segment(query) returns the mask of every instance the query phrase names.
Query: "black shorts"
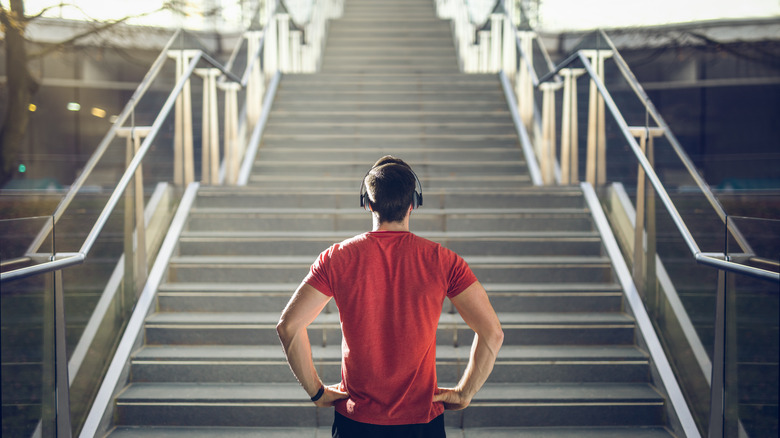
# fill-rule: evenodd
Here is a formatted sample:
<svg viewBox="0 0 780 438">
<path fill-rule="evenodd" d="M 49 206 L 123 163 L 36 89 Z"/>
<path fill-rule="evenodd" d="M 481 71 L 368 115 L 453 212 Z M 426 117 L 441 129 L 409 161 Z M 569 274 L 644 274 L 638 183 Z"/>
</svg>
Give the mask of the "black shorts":
<svg viewBox="0 0 780 438">
<path fill-rule="evenodd" d="M 444 414 L 440 415 L 428 423 L 403 425 L 377 425 L 358 422 L 350 419 L 336 412 L 334 422 L 332 428 L 332 437 L 337 438 L 446 438 L 444 423 Z"/>
</svg>

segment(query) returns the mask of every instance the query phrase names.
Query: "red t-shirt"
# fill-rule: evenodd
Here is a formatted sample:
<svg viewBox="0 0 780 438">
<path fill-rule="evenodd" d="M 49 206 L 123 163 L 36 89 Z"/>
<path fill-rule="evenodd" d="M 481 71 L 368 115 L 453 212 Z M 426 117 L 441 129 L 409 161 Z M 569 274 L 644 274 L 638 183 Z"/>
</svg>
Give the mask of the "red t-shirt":
<svg viewBox="0 0 780 438">
<path fill-rule="evenodd" d="M 436 332 L 445 296 L 454 297 L 478 280 L 463 259 L 449 249 L 408 232 L 379 231 L 366 233 L 332 246 L 320 254 L 304 281 L 325 295 L 333 297 L 339 309 L 342 332 L 342 389 L 349 393 L 350 397 L 335 404 L 337 412 L 353 420 L 365 423 L 389 425 L 427 423 L 444 412 L 443 404 L 431 402 L 437 386 L 435 362 L 436 358 Z"/>
</svg>

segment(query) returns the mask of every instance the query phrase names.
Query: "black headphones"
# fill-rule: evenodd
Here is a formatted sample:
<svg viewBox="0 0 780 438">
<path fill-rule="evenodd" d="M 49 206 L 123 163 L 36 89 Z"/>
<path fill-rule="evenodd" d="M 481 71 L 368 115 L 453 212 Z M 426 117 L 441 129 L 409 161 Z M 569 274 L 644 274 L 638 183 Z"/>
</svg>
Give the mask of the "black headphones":
<svg viewBox="0 0 780 438">
<path fill-rule="evenodd" d="M 383 163 L 378 166 L 390 164 L 397 164 L 406 167 L 414 176 L 416 186 L 414 191 L 412 203 L 412 208 L 415 209 L 423 205 L 422 186 L 420 181 L 415 172 L 408 165 L 399 163 L 394 163 Z M 361 181 L 360 192 L 360 206 L 368 211 L 370 201 L 365 184 L 365 179 L 373 169 L 377 167 L 376 164 L 366 173 Z"/>
</svg>

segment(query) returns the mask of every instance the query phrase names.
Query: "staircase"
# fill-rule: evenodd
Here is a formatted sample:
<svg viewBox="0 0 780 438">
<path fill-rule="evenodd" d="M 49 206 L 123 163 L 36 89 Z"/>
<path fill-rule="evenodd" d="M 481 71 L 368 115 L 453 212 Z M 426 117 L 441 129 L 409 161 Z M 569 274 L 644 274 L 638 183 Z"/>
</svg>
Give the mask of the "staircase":
<svg viewBox="0 0 780 438">
<path fill-rule="evenodd" d="M 287 367 L 274 327 L 282 309 L 319 252 L 335 242 L 371 228 L 371 217 L 358 206 L 359 181 L 377 158 L 390 153 L 410 162 L 423 183 L 424 206 L 412 214 L 411 230 L 461 253 L 485 286 L 504 326 L 505 342 L 492 375 L 469 409 L 445 414 L 449 436 L 534 437 L 669 437 L 663 397 L 651 383 L 648 355 L 637 346 L 634 321 L 623 309 L 623 295 L 579 187 L 542 189 L 532 188 L 498 76 L 459 74 L 448 23 L 436 19 L 431 0 L 347 0 L 343 19 L 332 22 L 321 74 L 283 77 L 248 188 L 201 188 L 168 267 L 167 279 L 158 289 L 155 310 L 146 319 L 142 346 L 132 355 L 128 382 L 115 399 L 113 437 L 159 436 L 292 437 L 328 436 L 334 411 L 313 407 Z M 473 333 L 446 301 L 438 332 L 438 374 L 441 385 L 455 384 L 466 365 Z M 340 336 L 337 310 L 332 301 L 309 329 L 314 359 L 323 381 L 334 384 L 340 377 Z"/>
</svg>

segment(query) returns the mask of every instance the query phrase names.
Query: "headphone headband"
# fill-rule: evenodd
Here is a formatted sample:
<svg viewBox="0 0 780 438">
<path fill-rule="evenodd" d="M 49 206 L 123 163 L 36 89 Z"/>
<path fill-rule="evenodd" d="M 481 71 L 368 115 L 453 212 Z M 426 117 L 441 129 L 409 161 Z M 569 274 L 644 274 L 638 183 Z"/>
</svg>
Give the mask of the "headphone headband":
<svg viewBox="0 0 780 438">
<path fill-rule="evenodd" d="M 418 177 L 411 167 L 405 163 L 384 163 L 372 166 L 365 174 L 361 181 L 360 192 L 360 206 L 368 211 L 370 201 L 365 184 L 365 180 L 372 170 L 380 166 L 388 164 L 395 164 L 403 166 L 411 172 L 415 180 L 415 189 L 413 195 L 412 209 L 415 209 L 423 205 L 422 186 Z"/>
</svg>

